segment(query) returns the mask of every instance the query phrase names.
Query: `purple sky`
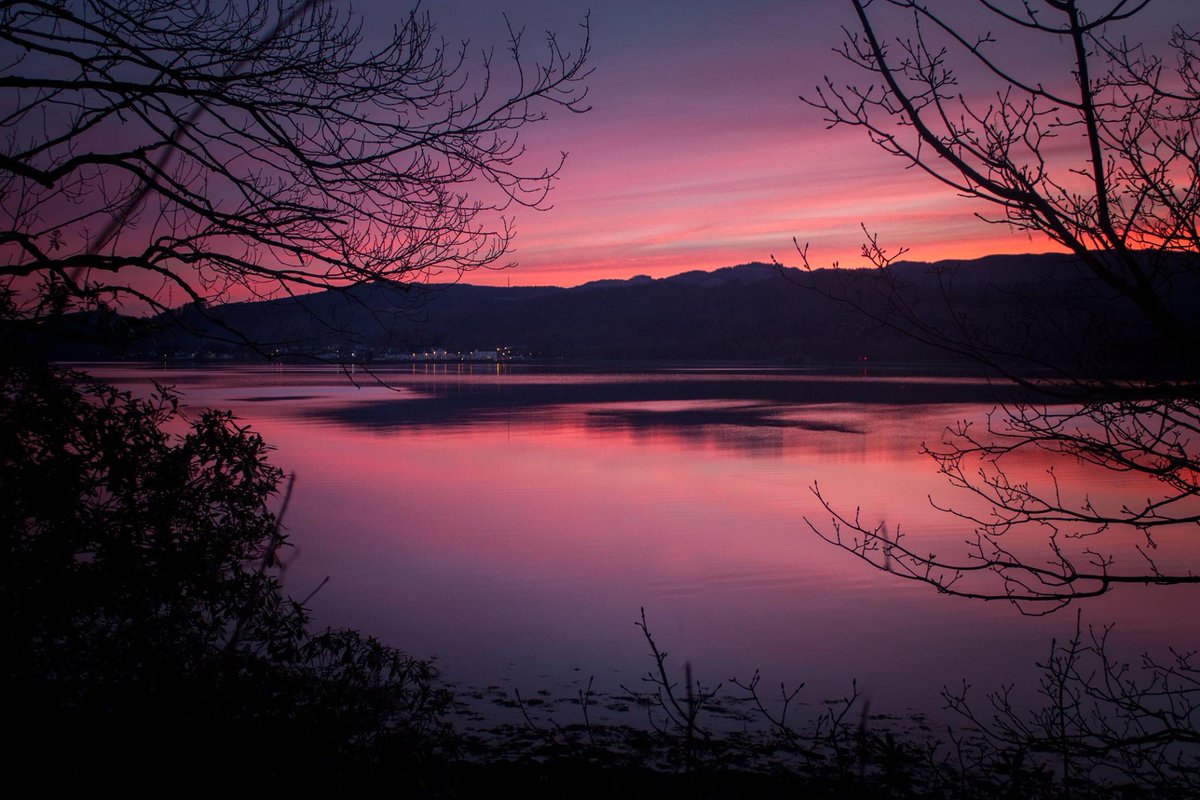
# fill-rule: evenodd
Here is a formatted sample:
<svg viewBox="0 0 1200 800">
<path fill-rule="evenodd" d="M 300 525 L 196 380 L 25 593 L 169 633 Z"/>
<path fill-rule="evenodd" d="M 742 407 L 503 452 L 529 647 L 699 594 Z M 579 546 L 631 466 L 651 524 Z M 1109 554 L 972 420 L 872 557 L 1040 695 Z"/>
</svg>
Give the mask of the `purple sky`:
<svg viewBox="0 0 1200 800">
<path fill-rule="evenodd" d="M 733 3 L 710 0 L 602 0 L 427 0 L 425 5 L 448 40 L 470 37 L 474 46 L 504 44 L 504 15 L 526 31 L 532 55 L 545 28 L 552 28 L 566 47 L 579 45 L 579 23 L 590 9 L 594 73 L 589 82 L 592 111 L 582 116 L 560 113 L 526 133 L 534 158 L 549 161 L 560 149 L 570 152 L 547 213 L 517 213 L 516 269 L 468 275 L 470 283 L 572 285 L 603 277 L 659 276 L 776 257 L 785 264 L 799 261 L 791 238 L 810 243 L 816 263 L 859 264 L 860 223 L 866 223 L 886 244 L 911 247 L 910 258 L 926 260 L 1053 249 L 1048 241 L 974 219 L 973 212 L 985 210 L 875 148 L 859 130 L 826 130 L 821 113 L 797 99 L 817 86 L 824 74 L 853 75 L 832 49 L 842 41 L 841 25 L 852 21 L 848 2 L 803 0 Z M 1065 50 L 1043 42 L 1034 46 L 988 22 L 1024 74 L 1038 80 L 1070 79 L 1063 69 Z M 1172 23 L 1200 24 L 1195 0 L 1155 0 L 1127 30 L 1150 44 L 1161 44 Z M 355 6 L 373 26 L 386 26 L 400 14 L 392 2 L 362 0 Z M 980 29 L 978 8 L 965 0 L 930 0 L 957 15 L 960 22 Z"/>
</svg>

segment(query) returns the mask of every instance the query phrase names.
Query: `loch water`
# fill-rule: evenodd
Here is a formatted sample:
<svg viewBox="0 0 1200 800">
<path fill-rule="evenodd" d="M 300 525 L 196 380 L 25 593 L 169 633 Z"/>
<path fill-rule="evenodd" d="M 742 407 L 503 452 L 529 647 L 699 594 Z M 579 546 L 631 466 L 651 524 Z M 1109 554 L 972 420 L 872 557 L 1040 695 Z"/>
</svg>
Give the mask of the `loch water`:
<svg viewBox="0 0 1200 800">
<path fill-rule="evenodd" d="M 980 431 L 1001 409 L 994 388 L 975 379 L 715 366 L 584 367 L 453 363 L 396 365 L 367 372 L 328 366 L 233 366 L 87 365 L 93 375 L 144 395 L 158 382 L 178 390 L 188 415 L 204 407 L 229 408 L 273 447 L 272 460 L 295 478 L 284 520 L 291 542 L 284 584 L 293 597 L 308 597 L 316 624 L 355 627 L 420 657 L 435 657 L 446 677 L 463 685 L 570 692 L 592 677 L 601 691 L 634 684 L 652 667 L 646 642 L 634 624 L 643 608 L 656 641 L 678 670 L 688 661 L 696 678 L 708 685 L 761 672 L 765 686 L 805 684 L 809 703 L 844 694 L 853 680 L 874 709 L 938 712 L 941 688 L 969 682 L 979 694 L 1014 683 L 1017 696 L 1036 701 L 1037 667 L 1052 643 L 1088 626 L 1115 625 L 1109 641 L 1123 657 L 1200 646 L 1200 591 L 1192 588 L 1124 588 L 1048 616 L 1026 617 L 1010 604 L 954 598 L 871 567 L 817 535 L 831 532 L 831 515 L 812 492 L 815 484 L 834 510 L 903 534 L 923 552 L 966 556 L 971 527 L 937 506 L 970 509 L 972 498 L 950 486 L 921 445 L 939 446 L 947 426 L 966 421 Z M 1120 475 L 1030 454 L 1013 459 L 1009 469 L 1036 483 L 1052 468 L 1062 491 L 1111 500 L 1145 491 Z M 1167 538 L 1160 557 L 1196 565 L 1200 544 Z"/>
</svg>

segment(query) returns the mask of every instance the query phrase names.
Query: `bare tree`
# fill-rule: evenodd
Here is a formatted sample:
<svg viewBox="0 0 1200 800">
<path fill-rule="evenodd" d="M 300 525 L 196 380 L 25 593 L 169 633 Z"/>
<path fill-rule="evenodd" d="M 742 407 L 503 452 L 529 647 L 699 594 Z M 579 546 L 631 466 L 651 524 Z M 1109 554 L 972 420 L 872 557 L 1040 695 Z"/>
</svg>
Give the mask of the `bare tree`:
<svg viewBox="0 0 1200 800">
<path fill-rule="evenodd" d="M 1111 627 L 1084 631 L 1078 617 L 1074 634 L 1062 641 L 1053 641 L 1044 663 L 1037 693 L 1045 705 L 1029 714 L 1014 697 L 1011 685 L 989 695 L 982 713 L 971 702 L 968 683 L 943 693 L 949 707 L 986 738 L 984 752 L 1041 754 L 1060 773 L 1063 785 L 1093 788 L 1098 775 L 1106 782 L 1118 781 L 1148 789 L 1153 797 L 1193 796 L 1199 787 L 1196 766 L 1200 734 L 1195 723 L 1200 686 L 1194 652 L 1171 651 L 1167 659 L 1143 655 L 1139 664 L 1115 659 L 1108 644 Z"/>
<path fill-rule="evenodd" d="M 440 41 L 428 13 L 417 7 L 405 14 L 384 46 L 367 49 L 360 21 L 333 0 L 187 0 L 16 0 L 0 5 L 0 284 L 30 305 L 51 300 L 119 305 L 131 301 L 154 310 L 185 302 L 199 306 L 237 294 L 242 298 L 374 282 L 410 283 L 430 276 L 499 265 L 513 237 L 511 206 L 543 207 L 566 154 L 540 166 L 530 164 L 518 132 L 554 107 L 584 112 L 589 44 L 586 19 L 579 46 L 568 51 L 548 32 L 539 61 L 529 60 L 522 31 L 511 29 L 506 56 Z"/>
<path fill-rule="evenodd" d="M 831 515 L 828 524 L 809 523 L 819 534 L 882 569 L 964 597 L 1014 600 L 1028 613 L 1044 613 L 1123 584 L 1200 584 L 1196 563 L 1160 560 L 1157 546 L 1195 539 L 1200 525 L 1200 408 L 1194 378 L 1200 358 L 1200 329 L 1195 312 L 1176 293 L 1200 280 L 1200 141 L 1200 35 L 1176 25 L 1162 53 L 1127 40 L 1119 29 L 1148 3 L 1116 0 L 1099 9 L 1075 0 L 980 1 L 970 12 L 998 29 L 973 35 L 951 20 L 956 10 L 916 0 L 851 0 L 859 28 L 848 32 L 840 55 L 871 78 L 867 85 L 843 85 L 828 77 L 807 101 L 823 111 L 830 127 L 862 128 L 873 143 L 964 196 L 991 206 L 980 218 L 1020 230 L 1039 231 L 1068 250 L 1081 275 L 1072 291 L 1089 296 L 1092 319 L 1069 324 L 1070 296 L 1013 298 L 1014 326 L 1003 332 L 984 329 L 956 309 L 953 271 L 934 276 L 943 313 L 932 316 L 893 267 L 895 258 L 870 233 L 862 252 L 878 269 L 872 278 L 855 278 L 840 299 L 919 340 L 972 359 L 997 376 L 1026 388 L 1025 400 L 999 405 L 982 431 L 964 423 L 948 428 L 941 442 L 925 448 L 942 474 L 971 500 L 947 509 L 971 529 L 966 553 L 932 555 L 901 533 L 836 510 L 817 486 L 813 488 Z M 1041 482 L 1010 467 L 1025 453 L 1122 473 L 1146 492 L 1137 504 L 1061 485 L 1053 471 Z M 1029 75 L 1010 38 L 1062 55 L 1062 75 Z M 1118 327 L 1142 332 L 1128 353 L 1096 346 L 1118 317 L 1135 321 Z M 892 40 L 882 32 L 902 21 L 907 33 Z"/>
</svg>

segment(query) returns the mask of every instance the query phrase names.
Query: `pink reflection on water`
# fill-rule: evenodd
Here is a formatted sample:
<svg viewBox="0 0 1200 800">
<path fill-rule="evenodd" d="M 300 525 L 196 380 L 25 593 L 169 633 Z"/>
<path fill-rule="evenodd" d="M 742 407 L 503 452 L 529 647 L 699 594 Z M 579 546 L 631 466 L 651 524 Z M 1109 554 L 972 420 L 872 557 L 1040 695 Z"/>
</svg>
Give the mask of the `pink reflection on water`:
<svg viewBox="0 0 1200 800">
<path fill-rule="evenodd" d="M 815 536 L 803 519 L 822 525 L 828 517 L 808 488 L 814 480 L 839 508 L 903 530 L 940 553 L 959 547 L 969 531 L 927 501 L 960 502 L 918 449 L 956 419 L 981 420 L 992 405 L 777 404 L 729 398 L 578 403 L 509 407 L 445 424 L 356 425 L 311 412 L 374 403 L 406 403 L 419 396 L 453 397 L 456 386 L 498 380 L 493 375 L 408 376 L 399 393 L 378 387 L 356 390 L 326 372 L 236 373 L 182 376 L 190 402 L 227 402 L 278 448 L 274 461 L 297 474 L 295 497 L 285 519 L 298 550 L 286 579 L 295 595 L 304 596 L 327 575 L 332 579 L 312 602 L 319 622 L 359 627 L 419 655 L 437 654 L 449 676 L 480 685 L 506 681 L 534 688 L 578 668 L 607 688 L 636 680 L 648 667 L 646 649 L 632 623 L 644 605 L 656 635 L 677 666 L 690 659 L 700 679 L 713 683 L 761 669 L 767 683 L 808 681 L 813 702 L 841 691 L 857 676 L 876 708 L 938 707 L 937 689 L 967 677 L 980 687 L 1033 679 L 1033 662 L 1075 625 L 1072 612 L 1038 620 L 1020 617 L 1010 605 L 955 600 L 872 569 Z M 1118 622 L 1116 642 L 1129 650 L 1200 642 L 1195 590 L 1129 590 L 1086 604 L 1085 622 Z M 1060 464 L 1060 480 L 1113 499 L 1142 489 Z M 513 378 L 600 385 L 613 376 L 575 375 Z M 1034 479 L 1049 465 L 1023 455 L 1015 465 Z M 1175 551 L 1197 561 L 1195 544 Z"/>
</svg>

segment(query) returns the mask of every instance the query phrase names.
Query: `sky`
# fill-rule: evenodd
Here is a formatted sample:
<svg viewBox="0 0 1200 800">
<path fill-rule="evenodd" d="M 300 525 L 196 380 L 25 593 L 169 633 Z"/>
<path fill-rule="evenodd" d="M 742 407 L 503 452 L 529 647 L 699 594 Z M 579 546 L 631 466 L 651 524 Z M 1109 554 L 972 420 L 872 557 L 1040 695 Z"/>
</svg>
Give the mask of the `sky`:
<svg viewBox="0 0 1200 800">
<path fill-rule="evenodd" d="M 550 164 L 561 150 L 569 154 L 546 212 L 515 212 L 517 235 L 510 257 L 516 268 L 471 273 L 466 282 L 497 285 L 574 285 L 601 278 L 657 277 L 774 258 L 790 266 L 800 261 L 792 239 L 808 244 L 814 264 L 859 265 L 863 223 L 888 246 L 909 248 L 908 258 L 928 261 L 1003 253 L 1044 252 L 1055 248 L 1049 240 L 975 219 L 975 212 L 987 210 L 877 149 L 859 129 L 827 129 L 821 112 L 800 101 L 827 75 L 847 77 L 847 66 L 833 51 L 853 17 L 849 4 L 835 0 L 759 0 L 737 3 L 709 0 L 426 0 L 424 5 L 447 40 L 471 39 L 472 47 L 503 46 L 506 17 L 535 44 L 540 33 L 551 28 L 567 48 L 578 47 L 584 16 L 590 19 L 592 47 L 588 114 L 559 113 L 523 132 L 532 158 Z M 1192 0 L 1153 0 L 1133 31 L 1161 39 L 1170 25 L 1196 15 Z M 1024 49 L 1019 37 L 1006 34 L 1005 46 L 1036 79 L 1065 74 L 1050 47 Z M 354 6 L 372 30 L 383 30 L 403 12 L 390 0 L 359 0 Z M 974 5 L 957 0 L 945 4 L 967 27 L 980 25 Z"/>
</svg>

